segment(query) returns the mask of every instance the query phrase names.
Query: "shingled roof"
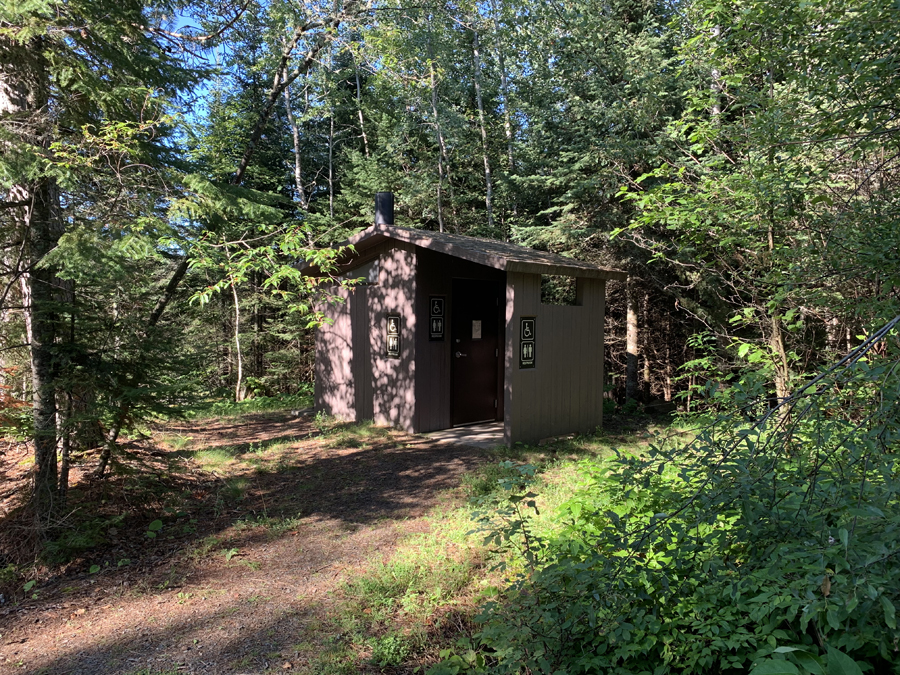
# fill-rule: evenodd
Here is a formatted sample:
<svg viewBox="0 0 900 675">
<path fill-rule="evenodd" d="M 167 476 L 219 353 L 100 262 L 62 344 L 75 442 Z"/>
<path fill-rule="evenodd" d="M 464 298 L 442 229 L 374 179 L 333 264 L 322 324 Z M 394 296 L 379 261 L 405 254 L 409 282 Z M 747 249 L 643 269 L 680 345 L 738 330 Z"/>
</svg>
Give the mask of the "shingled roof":
<svg viewBox="0 0 900 675">
<path fill-rule="evenodd" d="M 370 227 L 347 240 L 344 245 L 353 245 L 356 255 L 348 255 L 340 261 L 342 267 L 349 268 L 366 259 L 368 250 L 389 239 L 406 242 L 424 248 L 504 271 L 536 274 L 559 275 L 624 281 L 628 275 L 624 272 L 607 269 L 582 261 L 505 242 L 456 234 L 440 233 L 396 226 L 379 224 Z M 316 274 L 318 270 L 310 265 L 300 268 L 309 274 Z"/>
</svg>

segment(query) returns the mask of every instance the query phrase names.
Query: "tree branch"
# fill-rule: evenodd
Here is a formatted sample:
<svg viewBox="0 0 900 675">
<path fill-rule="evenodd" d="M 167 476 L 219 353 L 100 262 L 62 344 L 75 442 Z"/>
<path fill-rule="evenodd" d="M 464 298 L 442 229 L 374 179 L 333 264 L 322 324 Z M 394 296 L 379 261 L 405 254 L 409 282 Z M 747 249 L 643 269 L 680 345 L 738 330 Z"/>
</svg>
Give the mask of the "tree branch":
<svg viewBox="0 0 900 675">
<path fill-rule="evenodd" d="M 336 31 L 344 19 L 358 5 L 358 0 L 347 0 L 342 11 L 326 21 L 308 23 L 295 29 L 293 37 L 283 50 L 266 103 L 251 134 L 247 147 L 236 172 L 231 181 L 232 185 L 239 185 L 249 165 L 250 160 L 262 135 L 265 126 L 279 98 L 287 87 L 301 75 L 305 74 L 313 64 L 316 58 L 329 39 L 329 32 Z M 298 66 L 288 74 L 288 66 L 291 56 L 304 35 L 318 28 L 325 28 L 315 38 Z"/>
</svg>

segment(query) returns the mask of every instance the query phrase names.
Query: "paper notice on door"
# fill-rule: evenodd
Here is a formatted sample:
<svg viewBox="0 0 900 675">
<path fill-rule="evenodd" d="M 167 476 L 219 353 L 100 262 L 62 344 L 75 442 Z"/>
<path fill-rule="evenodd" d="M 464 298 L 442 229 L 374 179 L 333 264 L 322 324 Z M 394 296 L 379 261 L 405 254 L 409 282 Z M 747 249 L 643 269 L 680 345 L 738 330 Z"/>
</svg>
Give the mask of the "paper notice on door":
<svg viewBox="0 0 900 675">
<path fill-rule="evenodd" d="M 472 339 L 482 339 L 482 320 L 472 320 Z"/>
</svg>

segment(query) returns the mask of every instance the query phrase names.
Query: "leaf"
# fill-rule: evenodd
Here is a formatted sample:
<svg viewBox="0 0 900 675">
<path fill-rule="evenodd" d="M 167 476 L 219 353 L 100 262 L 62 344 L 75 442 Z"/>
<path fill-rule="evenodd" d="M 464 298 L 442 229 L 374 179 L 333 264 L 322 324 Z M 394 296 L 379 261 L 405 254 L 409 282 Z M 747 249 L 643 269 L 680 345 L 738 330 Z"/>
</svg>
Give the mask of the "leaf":
<svg viewBox="0 0 900 675">
<path fill-rule="evenodd" d="M 827 671 L 828 675 L 862 675 L 862 671 L 853 658 L 834 648 L 828 648 Z"/>
<path fill-rule="evenodd" d="M 96 565 L 92 565 L 89 569 L 89 573 L 91 574 L 95 574 L 99 572 L 101 568 L 99 565 L 95 564 Z"/>
<path fill-rule="evenodd" d="M 797 666 L 790 662 L 784 660 L 766 659 L 761 661 L 751 670 L 749 675 L 800 675 Z"/>
<path fill-rule="evenodd" d="M 895 607 L 889 598 L 882 594 L 879 599 L 884 609 L 885 618 L 885 622 L 890 628 L 895 629 L 897 628 Z"/>
<path fill-rule="evenodd" d="M 804 651 L 798 651 L 790 656 L 804 669 L 812 675 L 826 675 L 820 658 Z"/>
<path fill-rule="evenodd" d="M 35 580 L 31 580 L 24 584 L 23 591 L 27 592 L 29 591 L 35 586 L 36 582 Z"/>
<path fill-rule="evenodd" d="M 157 532 L 163 528 L 163 522 L 158 519 L 149 524 L 148 529 L 151 532 Z"/>
</svg>

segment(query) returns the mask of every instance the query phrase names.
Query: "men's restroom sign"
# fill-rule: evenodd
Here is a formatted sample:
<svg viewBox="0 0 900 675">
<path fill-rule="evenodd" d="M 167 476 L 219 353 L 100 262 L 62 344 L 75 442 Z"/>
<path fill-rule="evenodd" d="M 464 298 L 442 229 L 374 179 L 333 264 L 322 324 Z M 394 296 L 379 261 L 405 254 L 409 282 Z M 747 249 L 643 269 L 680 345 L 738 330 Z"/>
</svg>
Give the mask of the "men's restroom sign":
<svg viewBox="0 0 900 675">
<path fill-rule="evenodd" d="M 432 341 L 443 341 L 445 334 L 445 298 L 438 296 L 431 296 L 429 299 L 429 339 Z"/>
<path fill-rule="evenodd" d="M 399 315 L 388 315 L 386 321 L 386 353 L 389 358 L 399 358 L 401 346 L 401 319 Z"/>
<path fill-rule="evenodd" d="M 520 369 L 531 368 L 535 368 L 535 345 L 536 321 L 535 317 L 522 317 L 520 320 Z"/>
</svg>

